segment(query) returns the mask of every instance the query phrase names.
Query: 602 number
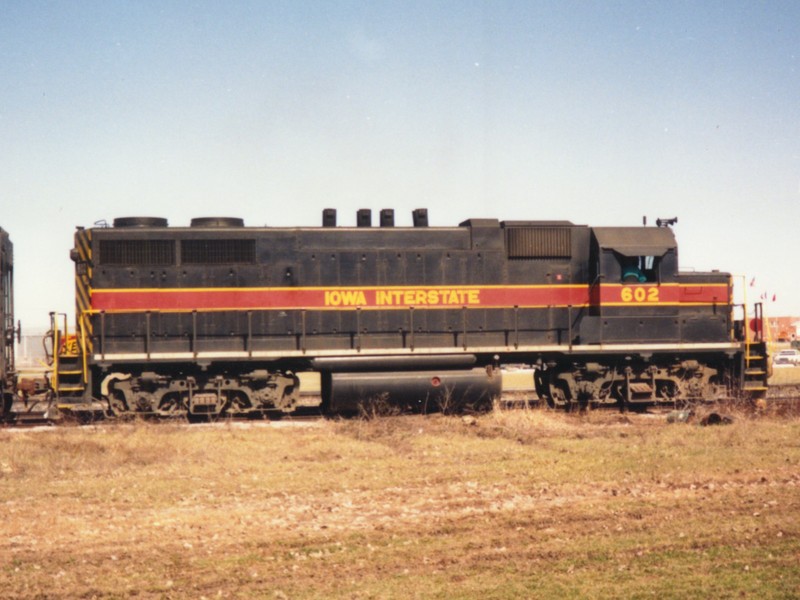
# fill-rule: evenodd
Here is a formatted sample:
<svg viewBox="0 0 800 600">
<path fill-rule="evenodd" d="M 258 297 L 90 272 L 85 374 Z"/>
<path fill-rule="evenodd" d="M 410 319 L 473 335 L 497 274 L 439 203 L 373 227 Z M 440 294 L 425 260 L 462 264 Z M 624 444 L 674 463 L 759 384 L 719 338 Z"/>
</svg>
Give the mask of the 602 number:
<svg viewBox="0 0 800 600">
<path fill-rule="evenodd" d="M 643 288 L 645 287 L 624 287 L 621 292 L 621 298 L 623 302 L 659 302 L 659 288 L 655 287 Z"/>
</svg>

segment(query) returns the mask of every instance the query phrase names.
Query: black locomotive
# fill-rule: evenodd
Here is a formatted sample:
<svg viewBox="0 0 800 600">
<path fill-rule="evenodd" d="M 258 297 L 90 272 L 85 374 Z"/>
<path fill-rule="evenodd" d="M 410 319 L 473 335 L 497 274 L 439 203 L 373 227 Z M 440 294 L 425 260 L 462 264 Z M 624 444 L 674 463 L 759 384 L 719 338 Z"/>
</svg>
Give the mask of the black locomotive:
<svg viewBox="0 0 800 600">
<path fill-rule="evenodd" d="M 381 210 L 379 226 L 373 226 L 370 210 L 358 211 L 356 227 L 337 226 L 335 210 L 326 209 L 321 227 L 248 227 L 238 218 L 195 218 L 189 227 L 169 227 L 165 218 L 117 218 L 111 227 L 78 228 L 72 253 L 76 276 L 77 325 L 72 334 L 55 320 L 53 386 L 62 407 L 92 407 L 117 413 L 202 416 L 294 411 L 300 396 L 298 373 L 310 370 L 321 373 L 322 408 L 331 412 L 352 411 L 370 400 L 381 399 L 417 410 L 484 408 L 501 392 L 498 367 L 507 362 L 534 365 L 536 392 L 552 407 L 610 403 L 622 407 L 720 398 L 743 392 L 762 393 L 766 382 L 764 345 L 757 351 L 734 316 L 731 275 L 719 272 L 680 272 L 674 231 L 668 227 L 590 227 L 563 221 L 504 221 L 472 218 L 455 227 L 428 227 L 427 210 L 414 210 L 412 227 L 395 227 L 393 210 Z"/>
</svg>

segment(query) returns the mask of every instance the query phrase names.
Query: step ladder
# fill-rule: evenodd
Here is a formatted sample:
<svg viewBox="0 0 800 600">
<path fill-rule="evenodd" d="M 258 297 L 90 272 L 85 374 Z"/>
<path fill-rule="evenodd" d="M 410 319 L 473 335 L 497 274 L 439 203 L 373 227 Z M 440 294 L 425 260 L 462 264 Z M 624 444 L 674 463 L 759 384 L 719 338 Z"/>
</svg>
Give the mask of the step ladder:
<svg viewBox="0 0 800 600">
<path fill-rule="evenodd" d="M 72 398 L 83 398 L 87 383 L 85 355 L 82 351 L 79 337 L 75 334 L 70 334 L 68 328 L 65 314 L 54 315 L 54 312 L 51 316 L 51 332 L 53 344 L 53 368 L 51 382 L 52 387 L 57 399 Z M 57 317 L 64 317 L 60 327 Z"/>
<path fill-rule="evenodd" d="M 768 388 L 768 360 L 765 342 L 747 342 L 745 346 L 744 366 L 742 374 L 742 388 L 748 397 L 754 400 L 765 399 Z"/>
<path fill-rule="evenodd" d="M 763 305 L 757 302 L 754 306 L 754 322 L 758 324 L 751 335 L 750 330 L 746 331 L 745 350 L 743 358 L 741 387 L 746 397 L 753 401 L 763 401 L 767 396 L 769 371 L 767 342 L 764 335 Z"/>
</svg>

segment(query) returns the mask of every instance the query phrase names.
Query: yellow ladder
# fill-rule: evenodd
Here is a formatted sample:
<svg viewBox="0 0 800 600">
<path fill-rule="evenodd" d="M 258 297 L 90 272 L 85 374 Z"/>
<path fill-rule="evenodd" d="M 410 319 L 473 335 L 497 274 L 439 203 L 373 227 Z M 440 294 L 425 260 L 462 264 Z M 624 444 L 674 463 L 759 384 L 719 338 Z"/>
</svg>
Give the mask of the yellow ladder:
<svg viewBox="0 0 800 600">
<path fill-rule="evenodd" d="M 83 396 L 87 385 L 86 366 L 82 350 L 83 342 L 77 334 L 70 334 L 68 328 L 66 314 L 59 314 L 51 313 L 51 326 L 53 349 L 53 363 L 52 386 L 58 398 Z M 59 317 L 63 317 L 63 326 L 59 327 Z"/>
<path fill-rule="evenodd" d="M 746 322 L 744 363 L 742 373 L 742 388 L 748 398 L 755 401 L 764 400 L 767 394 L 769 373 L 767 340 L 764 331 L 765 323 L 762 303 L 755 303 L 754 308 L 754 321 L 756 325 L 751 336 L 749 324 Z"/>
</svg>

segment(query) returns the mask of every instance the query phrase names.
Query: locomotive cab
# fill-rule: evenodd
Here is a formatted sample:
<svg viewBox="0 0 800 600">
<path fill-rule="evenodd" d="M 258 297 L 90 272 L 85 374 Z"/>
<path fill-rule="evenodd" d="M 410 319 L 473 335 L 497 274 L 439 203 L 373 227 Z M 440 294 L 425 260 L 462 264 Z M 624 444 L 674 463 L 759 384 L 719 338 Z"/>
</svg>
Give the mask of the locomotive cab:
<svg viewBox="0 0 800 600">
<path fill-rule="evenodd" d="M 596 344 L 643 340 L 652 342 L 674 340 L 678 337 L 678 315 L 676 279 L 678 271 L 677 244 L 672 230 L 667 228 L 625 227 L 593 227 L 589 261 L 591 282 L 589 313 L 581 322 L 580 339 L 583 344 Z"/>
<path fill-rule="evenodd" d="M 641 283 L 653 283 L 657 284 L 674 282 L 678 270 L 677 245 L 672 229 L 663 228 L 638 228 L 608 227 L 593 229 L 592 257 L 601 280 L 607 284 L 620 283 L 626 285 Z"/>
<path fill-rule="evenodd" d="M 679 272 L 677 245 L 672 229 L 660 227 L 599 227 L 592 229 L 588 264 L 590 281 L 587 311 L 579 324 L 579 341 L 568 360 L 552 361 L 538 377 L 537 390 L 550 405 L 616 404 L 623 408 L 659 403 L 724 398 L 737 385 L 733 378 L 736 372 L 747 373 L 736 365 L 741 356 L 736 345 L 730 345 L 732 320 L 730 274 L 718 272 Z"/>
</svg>

